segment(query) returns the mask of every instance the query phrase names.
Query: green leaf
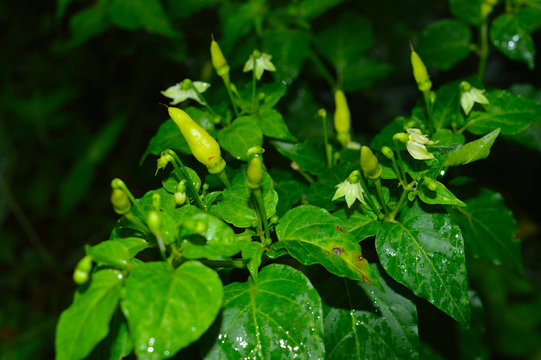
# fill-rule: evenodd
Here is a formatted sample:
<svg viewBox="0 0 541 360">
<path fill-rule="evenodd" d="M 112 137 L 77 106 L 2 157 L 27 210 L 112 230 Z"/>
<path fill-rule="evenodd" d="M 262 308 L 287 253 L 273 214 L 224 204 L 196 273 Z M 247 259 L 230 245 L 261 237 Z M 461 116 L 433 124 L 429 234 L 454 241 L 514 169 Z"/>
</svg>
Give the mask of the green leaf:
<svg viewBox="0 0 541 360">
<path fill-rule="evenodd" d="M 231 154 L 235 158 L 243 160 L 248 160 L 246 153 L 249 148 L 257 145 L 261 146 L 263 143 L 263 136 L 261 131 L 258 126 L 253 125 L 252 119 L 245 117 L 239 117 L 233 123 L 232 128 L 224 128 L 219 131 L 218 136 L 218 140 L 221 146 Z"/>
<path fill-rule="evenodd" d="M 250 241 L 244 244 L 242 251 L 242 259 L 248 262 L 247 267 L 253 280 L 257 283 L 258 277 L 258 270 L 261 263 L 263 254 L 265 250 L 264 245 L 259 242 L 255 241 Z"/>
<path fill-rule="evenodd" d="M 93 351 L 90 355 L 88 359 L 102 360 L 104 359 L 117 360 L 127 356 L 133 351 L 133 345 L 129 336 L 127 321 L 119 308 L 113 316 L 111 321 L 109 334 L 107 336 Z"/>
<path fill-rule="evenodd" d="M 511 135 L 519 133 L 523 130 L 532 122 L 541 119 L 541 104 L 533 100 L 502 90 L 486 92 L 486 96 L 490 103 L 485 106 L 486 112 L 474 111 L 470 114 L 467 126 L 468 131 L 474 134 L 481 135 L 493 130 L 497 128 L 501 128 L 501 133 L 505 135 Z"/>
<path fill-rule="evenodd" d="M 283 116 L 277 111 L 273 109 L 264 109 L 260 111 L 258 118 L 258 124 L 264 136 L 275 138 L 280 140 L 289 141 L 296 141 L 296 138 L 290 133 L 288 128 L 284 121 Z"/>
<path fill-rule="evenodd" d="M 458 18 L 472 25 L 480 25 L 482 20 L 481 13 L 481 7 L 484 0 L 450 0 L 450 8 L 452 13 Z"/>
<path fill-rule="evenodd" d="M 470 316 L 470 312 L 467 296 L 467 281 L 463 239 L 459 226 L 452 221 L 451 216 L 439 213 L 425 213 L 416 202 L 413 206 L 402 210 L 400 220 L 395 222 L 385 222 L 376 236 L 376 249 L 381 263 L 389 275 L 410 289 L 418 296 L 424 298 L 461 323 L 468 324 Z"/>
<path fill-rule="evenodd" d="M 205 258 L 210 259 L 221 257 L 229 257 L 239 253 L 245 244 L 243 241 L 238 241 L 232 228 L 216 217 L 206 213 L 200 213 L 190 217 L 190 221 L 199 221 L 205 224 L 206 229 L 203 233 L 185 236 L 181 243 L 182 251 L 182 256 L 189 259 Z M 185 235 L 181 231 L 181 236 Z"/>
<path fill-rule="evenodd" d="M 357 241 L 361 241 L 369 237 L 376 235 L 379 230 L 381 223 L 375 218 L 367 215 L 358 211 L 350 211 L 345 209 L 341 209 L 333 213 L 333 215 L 339 218 L 342 222 L 342 230 L 346 233 L 351 234 Z"/>
<path fill-rule="evenodd" d="M 537 30 L 541 27 L 541 7 L 529 6 L 521 7 L 516 10 L 514 14 L 517 18 L 518 22 L 519 22 L 521 27 L 529 34 L 530 34 Z"/>
<path fill-rule="evenodd" d="M 467 206 L 464 202 L 459 199 L 449 190 L 441 183 L 435 180 L 433 180 L 437 187 L 435 191 L 430 190 L 424 183 L 419 186 L 417 193 L 419 197 L 424 203 L 431 204 L 449 205 L 458 206 Z"/>
<path fill-rule="evenodd" d="M 442 86 L 436 90 L 436 99 L 434 103 L 432 118 L 433 125 L 435 129 L 440 129 L 444 127 L 447 127 L 452 124 L 456 126 L 462 126 L 464 123 L 464 116 L 459 103 L 460 95 L 459 82 L 457 81 Z"/>
<path fill-rule="evenodd" d="M 289 85 L 298 77 L 303 63 L 309 53 L 310 47 L 310 35 L 307 31 L 298 29 L 292 30 L 287 29 L 283 30 L 281 29 L 265 33 L 262 38 L 263 46 L 263 51 L 272 55 L 272 62 L 277 65 L 274 75 L 277 80 L 282 81 Z"/>
<path fill-rule="evenodd" d="M 261 110 L 270 109 L 274 107 L 278 102 L 285 94 L 287 89 L 286 85 L 279 81 L 274 81 L 276 82 L 266 83 L 260 84 L 257 90 L 259 94 L 263 96 L 263 104 L 259 105 Z M 251 92 L 251 85 L 250 90 Z"/>
<path fill-rule="evenodd" d="M 392 65 L 380 62 L 364 56 L 360 56 L 346 63 L 342 70 L 343 83 L 343 90 L 347 92 L 352 92 L 368 88 L 376 81 L 385 77 L 391 73 L 394 68 Z"/>
<path fill-rule="evenodd" d="M 309 205 L 301 205 L 291 210 L 283 216 L 276 228 L 276 234 L 279 241 L 273 244 L 273 250 L 279 250 L 285 247 L 289 254 L 305 265 L 320 264 L 335 275 L 361 281 L 370 282 L 375 280 L 366 259 L 362 257 L 361 249 L 356 239 L 342 230 L 342 221 L 324 209 Z"/>
<path fill-rule="evenodd" d="M 179 181 L 175 176 L 170 176 L 162 180 L 162 185 L 165 190 L 170 193 L 176 194 Z M 184 166 L 191 180 L 194 187 L 198 192 L 201 186 L 201 180 L 198 174 L 192 169 L 186 166 Z"/>
<path fill-rule="evenodd" d="M 131 237 L 113 237 L 109 240 L 113 240 L 122 243 L 128 249 L 129 257 L 131 258 L 135 257 L 135 255 L 141 251 L 149 247 L 149 244 L 145 240 L 141 238 Z"/>
<path fill-rule="evenodd" d="M 467 329 L 460 325 L 457 326 L 457 333 L 460 356 L 461 359 L 473 359 L 486 360 L 490 359 L 490 353 L 487 342 L 486 327 L 485 323 L 486 323 L 487 316 L 483 308 L 483 304 L 479 296 L 473 291 L 469 291 L 469 301 L 472 312 L 472 320 L 469 328 Z"/>
<path fill-rule="evenodd" d="M 162 151 L 169 148 L 176 151 L 186 154 L 191 154 L 190 148 L 181 133 L 179 129 L 172 119 L 168 119 L 163 123 L 161 124 L 156 134 L 151 139 L 147 148 L 140 161 L 141 165 L 145 159 L 149 154 L 160 155 Z"/>
<path fill-rule="evenodd" d="M 99 0 L 96 5 L 84 9 L 73 15 L 70 19 L 70 23 L 71 37 L 68 42 L 68 47 L 74 47 L 82 44 L 91 38 L 96 36 L 104 32 L 109 27 L 110 23 L 107 16 L 108 6 L 108 0 Z"/>
<path fill-rule="evenodd" d="M 459 147 L 448 154 L 443 164 L 444 167 L 462 165 L 475 161 L 487 158 L 490 152 L 490 150 L 493 144 L 500 132 L 499 128 L 478 139 Z"/>
<path fill-rule="evenodd" d="M 326 359 L 383 359 L 419 359 L 419 342 L 417 326 L 417 314 L 415 304 L 389 287 L 379 273 L 376 267 L 372 265 L 374 274 L 379 278 L 379 282 L 382 286 L 381 290 L 366 284 L 353 282 L 348 280 L 338 281 L 334 279 L 327 281 L 319 291 L 322 295 L 324 315 Z"/>
<path fill-rule="evenodd" d="M 448 209 L 454 219 L 460 226 L 464 235 L 466 250 L 468 254 L 474 257 L 496 265 L 502 264 L 516 271 L 522 271 L 522 263 L 520 242 L 514 238 L 517 230 L 517 224 L 512 213 L 505 205 L 502 195 L 485 188 L 472 190 L 472 184 L 468 183 L 463 186 L 463 196 L 467 205 L 467 208 L 460 208 Z"/>
<path fill-rule="evenodd" d="M 275 191 L 277 192 L 279 200 L 277 205 L 276 212 L 277 216 L 281 216 L 291 209 L 291 207 L 299 202 L 302 196 L 303 190 L 307 187 L 299 181 L 293 180 L 286 180 L 278 181 L 277 182 L 275 178 L 276 184 Z"/>
<path fill-rule="evenodd" d="M 175 270 L 169 264 L 162 262 L 142 263 L 133 269 L 126 283 L 125 296 L 121 303 L 123 312 L 127 319 L 136 354 L 139 359 L 159 359 L 170 358 L 183 348 L 194 342 L 205 332 L 215 319 L 222 303 L 223 293 L 222 284 L 216 272 L 195 261 L 190 261 L 183 264 Z"/>
<path fill-rule="evenodd" d="M 437 131 L 432 135 L 431 140 L 438 143 L 436 144 L 440 147 L 461 146 L 465 144 L 465 136 L 460 133 L 453 133 L 453 131 L 449 129 L 444 128 Z"/>
<path fill-rule="evenodd" d="M 309 18 L 313 18 L 318 16 L 322 14 L 326 11 L 336 6 L 345 0 L 304 0 L 298 4 L 298 8 L 300 15 Z"/>
<path fill-rule="evenodd" d="M 472 40 L 471 29 L 465 24 L 457 20 L 444 19 L 431 24 L 421 33 L 416 47 L 426 66 L 435 66 L 443 70 L 447 70 L 468 56 L 470 52 L 470 47 Z"/>
<path fill-rule="evenodd" d="M 235 282 L 224 287 L 224 302 L 220 321 L 216 322 L 216 331 L 218 335 L 208 339 L 214 343 L 204 359 L 235 359 L 239 358 L 278 359 L 310 358 L 323 359 L 325 355 L 323 339 L 323 330 L 321 300 L 318 293 L 304 274 L 294 268 L 280 264 L 272 264 L 263 268 L 256 283 L 251 278 L 245 283 Z"/>
<path fill-rule="evenodd" d="M 93 260 L 102 265 L 116 267 L 120 269 L 126 269 L 128 263 L 132 258 L 127 247 L 122 242 L 113 240 L 106 240 L 94 246 L 86 246 L 85 251 L 87 255 L 91 256 Z"/>
<path fill-rule="evenodd" d="M 300 143 L 293 143 L 278 141 L 272 141 L 272 143 L 277 150 L 284 156 L 297 163 L 303 170 L 316 175 L 320 173 L 326 169 L 326 164 L 323 150 L 320 150 L 310 143 L 306 142 Z"/>
<path fill-rule="evenodd" d="M 522 25 L 518 18 L 512 14 L 502 14 L 493 21 L 490 30 L 490 38 L 494 46 L 502 53 L 510 59 L 525 62 L 532 71 L 534 67 L 535 48 L 533 41 L 527 30 Z"/>
<path fill-rule="evenodd" d="M 245 171 L 241 171 L 233 180 L 232 187 L 225 189 L 223 193 L 223 200 L 210 208 L 211 213 L 218 216 L 225 221 L 241 228 L 251 227 L 253 222 L 257 221 L 257 217 L 255 209 L 251 203 L 250 189 L 246 186 L 245 179 Z M 278 196 L 273 189 L 273 181 L 265 171 L 262 184 L 263 198 L 267 217 L 269 218 L 275 214 L 276 208 L 278 201 Z"/>
<path fill-rule="evenodd" d="M 71 306 L 61 314 L 56 331 L 56 360 L 66 359 L 73 360 L 85 358 L 92 350 L 109 332 L 109 323 L 118 303 L 121 293 L 122 275 L 117 270 L 102 270 L 92 274 L 90 285 L 83 290 L 79 289 Z"/>
<path fill-rule="evenodd" d="M 130 30 L 134 30 L 142 28 L 151 33 L 174 37 L 179 35 L 172 27 L 159 0 L 111 0 L 109 7 L 109 17 L 114 24 L 122 28 Z"/>
</svg>

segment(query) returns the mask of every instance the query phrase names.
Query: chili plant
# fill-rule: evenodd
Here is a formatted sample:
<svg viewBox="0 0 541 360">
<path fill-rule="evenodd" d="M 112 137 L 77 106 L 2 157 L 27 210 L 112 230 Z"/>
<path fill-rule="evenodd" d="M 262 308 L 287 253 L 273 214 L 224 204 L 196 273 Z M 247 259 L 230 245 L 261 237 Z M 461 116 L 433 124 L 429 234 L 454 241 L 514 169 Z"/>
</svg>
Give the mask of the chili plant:
<svg viewBox="0 0 541 360">
<path fill-rule="evenodd" d="M 135 195 L 121 179 L 112 180 L 111 204 L 120 217 L 108 240 L 85 248 L 86 255 L 75 268 L 74 279 L 79 286 L 71 306 L 63 312 L 56 329 L 57 359 L 121 358 L 133 353 L 140 359 L 170 359 L 184 349 L 207 359 L 378 358 L 418 358 L 421 351 L 415 297 L 424 299 L 460 324 L 466 333 L 472 319 L 472 303 L 477 311 L 479 300 L 469 283 L 466 256 L 522 272 L 520 242 L 515 239 L 516 223 L 501 195 L 460 174 L 459 167 L 487 158 L 499 135 L 516 135 L 541 116 L 541 104 L 506 90 L 484 88 L 483 79 L 489 52 L 488 34 L 497 48 L 511 58 L 533 64 L 531 57 L 502 44 L 510 33 L 509 23 L 520 28 L 513 33 L 525 35 L 514 40 L 517 47 L 528 48 L 528 35 L 535 29 L 525 11 L 540 10 L 527 2 L 506 2 L 507 12 L 488 24 L 495 5 L 493 1 L 478 2 L 479 14 L 462 10 L 467 2 L 451 0 L 451 9 L 461 20 L 444 20 L 427 28 L 417 43 L 430 63 L 449 68 L 473 51 L 480 57 L 476 75 L 444 84 L 433 84 L 420 54 L 411 45 L 412 87 L 418 86 L 420 100 L 409 117 L 395 118 L 369 142 L 361 143 L 352 132 L 351 119 L 362 115 L 350 111 L 340 76 L 329 80 L 329 96 L 335 96 L 335 109 L 321 109 L 312 116 L 321 124 L 324 134 L 319 143 L 298 141 L 276 106 L 287 90 L 281 81 L 268 81 L 281 65 L 271 55 L 255 49 L 244 64 L 245 78 L 234 78 L 216 39 L 211 39 L 211 63 L 222 80 L 217 85 L 186 79 L 161 92 L 171 103 L 166 108 L 169 118 L 159 128 L 143 156 L 155 155 L 162 187 Z M 203 95 L 223 85 L 223 100 L 212 104 Z M 479 44 L 472 44 L 469 24 L 479 26 Z M 447 39 L 463 32 L 462 43 Z M 425 45 L 443 38 L 441 47 Z M 328 132 L 331 112 L 335 132 Z M 182 106 L 190 98 L 195 106 Z"/>
</svg>

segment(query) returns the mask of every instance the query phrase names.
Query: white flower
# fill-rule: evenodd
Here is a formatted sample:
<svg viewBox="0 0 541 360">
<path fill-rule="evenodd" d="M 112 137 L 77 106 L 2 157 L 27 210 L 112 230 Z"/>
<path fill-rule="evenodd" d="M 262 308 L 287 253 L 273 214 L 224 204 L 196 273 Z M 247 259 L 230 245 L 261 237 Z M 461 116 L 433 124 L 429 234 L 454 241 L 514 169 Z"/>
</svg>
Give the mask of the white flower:
<svg viewBox="0 0 541 360">
<path fill-rule="evenodd" d="M 275 67 L 270 60 L 271 60 L 272 56 L 271 55 L 254 50 L 253 53 L 245 64 L 243 71 L 244 72 L 252 71 L 254 64 L 254 55 L 256 59 L 255 64 L 256 68 L 255 73 L 257 80 L 260 80 L 264 71 L 264 70 L 271 71 L 276 71 Z"/>
<path fill-rule="evenodd" d="M 191 81 L 187 79 L 179 83 L 178 83 L 168 88 L 164 91 L 161 91 L 162 95 L 174 99 L 170 104 L 175 105 L 179 103 L 188 99 L 192 99 L 195 100 L 201 104 L 203 104 L 199 97 L 190 84 Z M 197 81 L 193 81 L 193 85 L 199 93 L 203 93 L 210 87 L 209 83 Z"/>
<path fill-rule="evenodd" d="M 425 160 L 432 159 L 435 157 L 427 151 L 425 145 L 433 145 L 436 143 L 429 140 L 427 136 L 422 134 L 420 130 L 416 128 L 410 128 L 405 131 L 409 134 L 409 138 L 406 144 L 406 147 L 411 156 L 415 159 L 420 160 Z"/>
<path fill-rule="evenodd" d="M 475 103 L 484 104 L 488 104 L 489 100 L 482 94 L 486 91 L 482 90 L 472 87 L 468 82 L 463 81 L 460 85 L 461 93 L 460 103 L 466 115 L 468 115 L 473 107 Z"/>
<path fill-rule="evenodd" d="M 359 171 L 355 169 L 348 177 L 345 181 L 337 185 L 337 189 L 334 196 L 333 195 L 332 201 L 344 196 L 348 207 L 352 206 L 357 198 L 361 203 L 366 204 L 364 198 L 364 191 L 361 186 L 359 177 L 361 176 Z"/>
</svg>

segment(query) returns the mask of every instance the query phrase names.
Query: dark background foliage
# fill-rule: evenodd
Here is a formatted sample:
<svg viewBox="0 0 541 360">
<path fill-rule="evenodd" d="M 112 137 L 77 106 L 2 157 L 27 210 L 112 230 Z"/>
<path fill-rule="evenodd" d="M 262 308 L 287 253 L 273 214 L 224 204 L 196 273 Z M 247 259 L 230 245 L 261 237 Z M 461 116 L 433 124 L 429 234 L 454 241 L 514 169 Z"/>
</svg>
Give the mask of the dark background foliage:
<svg viewBox="0 0 541 360">
<path fill-rule="evenodd" d="M 447 0 L 324 1 L 314 10 L 315 1 L 253 1 L 245 3 L 215 0 L 195 1 L 75 1 L 61 0 L 57 3 L 8 1 L 0 3 L 0 95 L 0 308 L 0 359 L 52 358 L 54 331 L 59 313 L 70 303 L 75 286 L 70 279 L 73 267 L 83 255 L 84 244 L 94 244 L 107 238 L 116 220 L 109 203 L 110 179 L 120 176 L 138 196 L 161 183 L 154 175 L 155 165 L 153 155 L 138 165 L 152 135 L 166 118 L 159 91 L 185 78 L 219 83 L 209 64 L 210 33 L 215 34 L 230 61 L 233 77 L 240 77 L 243 63 L 254 47 L 273 53 L 276 66 L 288 69 L 273 75 L 289 84 L 286 96 L 279 105 L 292 132 L 298 138 L 316 139 L 323 133 L 313 117 L 320 106 L 333 111 L 332 91 L 319 70 L 321 66 L 342 82 L 348 93 L 356 139 L 364 144 L 396 116 L 407 116 L 419 97 L 411 73 L 408 41 L 416 42 L 421 32 L 434 21 L 452 17 Z M 510 138 L 499 139 L 487 160 L 465 168 L 466 175 L 476 177 L 483 185 L 503 193 L 519 224 L 518 238 L 523 239 L 524 276 L 471 260 L 469 264 L 482 277 L 470 279 L 482 298 L 487 316 L 484 321 L 486 350 L 494 358 L 538 358 L 541 354 L 541 244 L 539 223 L 541 126 L 533 124 L 528 142 Z M 420 337 L 444 357 L 468 357 L 469 341 L 449 318 L 418 298 Z M 505 88 L 530 83 L 529 93 L 541 88 L 540 57 L 532 71 L 523 63 L 511 61 L 492 48 L 484 83 L 488 87 Z M 448 71 L 431 67 L 432 82 L 437 86 L 476 73 L 478 59 L 472 54 Z M 337 45 L 347 50 L 344 57 L 366 62 L 352 70 L 335 71 L 333 61 Z M 292 12 L 293 4 L 313 12 L 300 15 Z M 338 44 L 325 42 L 325 28 Z M 537 33 L 533 41 L 539 47 L 541 39 Z M 287 46 L 287 33 L 294 39 Z M 349 25 L 345 30 L 336 24 Z"/>
</svg>

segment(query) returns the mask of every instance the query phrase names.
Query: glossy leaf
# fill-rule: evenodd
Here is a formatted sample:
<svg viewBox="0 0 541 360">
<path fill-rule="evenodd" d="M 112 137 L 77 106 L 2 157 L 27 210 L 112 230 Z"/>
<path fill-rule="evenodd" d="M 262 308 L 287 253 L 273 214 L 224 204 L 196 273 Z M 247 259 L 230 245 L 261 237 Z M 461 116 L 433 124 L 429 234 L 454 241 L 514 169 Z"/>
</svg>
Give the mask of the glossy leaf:
<svg viewBox="0 0 541 360">
<path fill-rule="evenodd" d="M 454 150 L 448 154 L 442 166 L 454 166 L 467 164 L 479 160 L 487 158 L 490 152 L 490 150 L 493 144 L 500 132 L 500 129 L 498 128 L 479 139 L 468 143 Z"/>
<path fill-rule="evenodd" d="M 306 142 L 300 143 L 293 143 L 278 141 L 273 141 L 272 143 L 277 150 L 284 156 L 297 163 L 303 170 L 313 174 L 317 174 L 321 172 L 326 168 L 323 150 L 320 150 L 310 143 Z"/>
<path fill-rule="evenodd" d="M 484 0 L 450 0 L 450 9 L 453 14 L 458 18 L 470 24 L 475 25 L 480 25 L 482 20 L 481 13 L 481 7 Z"/>
<path fill-rule="evenodd" d="M 263 143 L 263 136 L 261 131 L 258 127 L 254 125 L 251 119 L 245 117 L 241 117 L 234 120 L 232 128 L 222 128 L 218 134 L 218 140 L 221 146 L 237 159 L 246 160 L 248 159 L 246 153 L 249 148 L 257 145 L 261 146 Z"/>
<path fill-rule="evenodd" d="M 382 265 L 390 276 L 410 289 L 417 295 L 428 300 L 437 307 L 461 323 L 468 324 L 470 313 L 467 296 L 468 291 L 463 239 L 459 226 L 454 223 L 451 216 L 439 213 L 428 213 L 421 209 L 415 202 L 410 208 L 403 208 L 399 221 L 393 222 L 385 222 L 376 236 L 376 249 Z"/>
<path fill-rule="evenodd" d="M 445 146 L 443 147 L 452 146 L 459 146 L 464 145 L 465 141 L 465 136 L 460 133 L 453 133 L 452 130 L 443 128 L 439 130 L 432 135 L 431 140 L 437 143 L 438 146 Z"/>
<path fill-rule="evenodd" d="M 349 211 L 344 208 L 333 213 L 333 215 L 339 218 L 342 222 L 342 230 L 346 233 L 350 233 L 357 241 L 361 241 L 369 237 L 376 235 L 381 225 L 381 224 L 376 218 L 357 211 Z"/>
<path fill-rule="evenodd" d="M 476 111 L 472 112 L 468 120 L 468 131 L 475 134 L 482 135 L 499 127 L 502 134 L 507 135 L 517 134 L 523 130 L 532 122 L 541 119 L 541 104 L 533 100 L 502 90 L 486 92 L 486 96 L 490 103 L 485 106 L 486 112 Z"/>
<path fill-rule="evenodd" d="M 296 141 L 295 137 L 290 133 L 288 128 L 284 121 L 283 116 L 277 111 L 273 109 L 264 109 L 260 111 L 258 118 L 259 120 L 258 124 L 261 129 L 263 134 L 268 137 L 275 138 L 280 140 L 291 141 Z"/>
<path fill-rule="evenodd" d="M 235 282 L 224 287 L 224 301 L 221 317 L 216 323 L 218 336 L 209 340 L 214 342 L 204 359 L 230 359 L 239 358 L 278 359 L 310 358 L 323 359 L 325 355 L 321 302 L 319 295 L 306 276 L 294 268 L 280 264 L 271 264 L 262 269 L 255 283 L 251 278 L 245 283 Z"/>
<path fill-rule="evenodd" d="M 274 64 L 279 64 L 276 68 L 274 75 L 278 81 L 282 81 L 289 85 L 297 78 L 301 70 L 301 66 L 308 55 L 310 50 L 310 35 L 307 31 L 299 29 L 291 30 L 287 29 L 281 30 L 270 31 L 265 34 L 262 39 L 264 51 L 272 55 L 272 60 Z"/>
<path fill-rule="evenodd" d="M 138 253 L 143 250 L 149 247 L 149 246 L 148 242 L 141 238 L 131 237 L 116 237 L 112 236 L 110 240 L 113 240 L 122 243 L 128 250 L 129 256 L 132 258 Z"/>
<path fill-rule="evenodd" d="M 180 350 L 195 341 L 205 332 L 215 319 L 222 303 L 223 293 L 222 285 L 217 273 L 197 262 L 191 261 L 183 264 L 175 270 L 168 264 L 164 262 L 153 262 L 141 264 L 134 268 L 127 280 L 125 290 L 125 296 L 122 301 L 122 309 L 127 319 L 136 354 L 139 359 L 161 359 L 170 358 Z"/>
<path fill-rule="evenodd" d="M 421 33 L 416 48 L 423 60 L 426 66 L 435 66 L 443 70 L 447 70 L 468 56 L 470 52 L 470 47 L 472 40 L 471 30 L 466 24 L 455 20 L 446 19 L 440 20 L 430 25 Z"/>
<path fill-rule="evenodd" d="M 354 237 L 345 233 L 342 229 L 342 221 L 324 209 L 309 205 L 302 205 L 292 209 L 283 216 L 276 228 L 276 234 L 279 241 L 273 244 L 273 250 L 286 249 L 289 254 L 305 265 L 320 264 L 330 272 L 338 276 L 369 282 L 374 281 L 368 261 L 362 257 L 361 249 Z"/>
<path fill-rule="evenodd" d="M 512 14 L 502 14 L 493 21 L 490 30 L 490 37 L 493 45 L 508 58 L 526 63 L 530 69 L 534 68 L 535 47 L 533 41 L 525 27 L 521 23 L 518 17 Z"/>
<path fill-rule="evenodd" d="M 102 270 L 92 274 L 90 284 L 87 289 L 79 289 L 71 306 L 61 314 L 56 331 L 56 360 L 66 359 L 73 360 L 85 358 L 92 350 L 109 332 L 109 323 L 117 306 L 121 294 L 122 276 L 117 270 Z"/>
<path fill-rule="evenodd" d="M 445 127 L 448 127 L 453 124 L 457 127 L 463 126 L 464 120 L 464 116 L 459 104 L 460 96 L 459 82 L 452 82 L 442 86 L 436 90 L 436 98 L 434 104 L 432 118 L 432 122 L 435 129 L 441 129 Z"/>
<path fill-rule="evenodd" d="M 467 208 L 456 208 L 448 211 L 453 215 L 453 219 L 460 225 L 464 236 L 467 253 L 476 258 L 498 265 L 502 264 L 517 271 L 521 271 L 522 265 L 520 242 L 514 238 L 517 230 L 517 224 L 512 213 L 505 205 L 502 195 L 482 187 L 479 191 L 474 193 L 472 197 L 465 199 Z M 465 195 L 471 192 L 472 184 L 464 184 Z"/>
<path fill-rule="evenodd" d="M 375 267 L 372 267 L 382 286 L 381 290 L 369 285 L 346 280 L 329 279 L 320 290 L 323 300 L 325 335 L 326 359 L 405 359 L 419 359 L 419 342 L 417 326 L 417 311 L 414 303 L 396 292 L 388 286 Z"/>
<path fill-rule="evenodd" d="M 87 255 L 91 256 L 93 260 L 102 265 L 116 267 L 122 269 L 126 269 L 128 263 L 131 259 L 131 257 L 128 249 L 122 242 L 113 240 L 108 240 L 99 243 L 94 246 L 86 246 L 85 251 Z"/>
<path fill-rule="evenodd" d="M 189 259 L 205 258 L 210 259 L 221 257 L 229 257 L 239 253 L 246 243 L 242 241 L 238 241 L 232 228 L 215 216 L 205 213 L 200 213 L 189 217 L 190 221 L 199 221 L 205 224 L 206 230 L 199 234 L 194 234 L 184 237 L 180 245 L 182 249 L 182 256 Z M 181 230 L 181 236 L 184 235 Z"/>
<path fill-rule="evenodd" d="M 225 221 L 242 228 L 253 226 L 252 222 L 257 221 L 256 212 L 251 200 L 250 191 L 245 182 L 245 174 L 242 172 L 233 179 L 232 187 L 225 189 L 223 193 L 223 200 L 212 206 L 210 211 Z M 278 196 L 274 190 L 272 180 L 266 172 L 263 178 L 262 187 L 263 197 L 266 213 L 268 218 L 274 215 L 276 210 L 276 206 L 278 202 Z"/>
<path fill-rule="evenodd" d="M 162 185 L 166 191 L 173 194 L 177 192 L 177 187 L 180 181 L 174 176 L 170 176 L 162 180 Z M 190 178 L 195 189 L 199 190 L 201 186 L 201 180 L 198 174 L 194 170 L 190 168 L 185 166 L 185 168 Z"/>
<path fill-rule="evenodd" d="M 435 191 L 428 189 L 425 183 L 421 184 L 418 188 L 418 192 L 417 193 L 421 201 L 428 204 L 451 205 L 456 206 L 466 206 L 466 204 L 455 196 L 450 190 L 445 187 L 445 185 L 435 180 L 431 180 L 436 184 L 436 189 Z"/>
</svg>

